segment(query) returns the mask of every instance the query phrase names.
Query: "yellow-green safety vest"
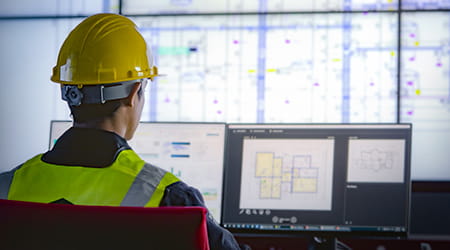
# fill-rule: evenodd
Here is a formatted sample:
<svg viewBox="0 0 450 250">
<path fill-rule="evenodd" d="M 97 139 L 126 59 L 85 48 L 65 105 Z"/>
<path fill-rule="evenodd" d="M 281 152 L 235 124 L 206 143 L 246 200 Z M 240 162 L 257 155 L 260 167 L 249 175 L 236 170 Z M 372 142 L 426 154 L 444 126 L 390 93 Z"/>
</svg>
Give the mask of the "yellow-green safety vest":
<svg viewBox="0 0 450 250">
<path fill-rule="evenodd" d="M 0 175 L 0 199 L 5 199 L 36 202 L 48 203 L 64 199 L 76 205 L 134 206 L 156 207 L 160 204 L 167 186 L 180 180 L 169 172 L 144 162 L 133 150 L 122 150 L 113 164 L 107 167 L 99 168 L 76 166 L 65 166 L 46 163 L 41 160 L 42 154 L 36 156 L 14 169 Z"/>
</svg>

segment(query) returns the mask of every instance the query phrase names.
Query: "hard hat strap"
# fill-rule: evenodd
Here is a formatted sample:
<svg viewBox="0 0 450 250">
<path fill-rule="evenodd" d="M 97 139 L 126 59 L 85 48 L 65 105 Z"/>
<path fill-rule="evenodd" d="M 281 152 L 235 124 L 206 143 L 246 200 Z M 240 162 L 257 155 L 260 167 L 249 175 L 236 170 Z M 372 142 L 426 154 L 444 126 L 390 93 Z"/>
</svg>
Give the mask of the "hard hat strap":
<svg viewBox="0 0 450 250">
<path fill-rule="evenodd" d="M 75 85 L 62 85 L 61 90 L 63 100 L 67 101 L 70 106 L 78 106 L 82 104 L 102 104 L 107 101 L 125 98 L 128 97 L 133 87 L 135 82 L 139 82 L 142 80 L 134 80 L 112 84 L 102 85 L 84 86 L 81 88 Z"/>
</svg>

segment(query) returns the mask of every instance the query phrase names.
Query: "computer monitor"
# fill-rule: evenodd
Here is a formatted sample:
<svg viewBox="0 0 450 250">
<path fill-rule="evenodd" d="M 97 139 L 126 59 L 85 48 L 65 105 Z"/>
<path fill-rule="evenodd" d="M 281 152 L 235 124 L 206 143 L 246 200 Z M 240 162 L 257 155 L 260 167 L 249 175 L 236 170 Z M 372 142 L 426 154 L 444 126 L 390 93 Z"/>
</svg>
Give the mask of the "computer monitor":
<svg viewBox="0 0 450 250">
<path fill-rule="evenodd" d="M 355 233 L 378 235 L 406 236 L 409 229 L 411 124 L 405 124 L 277 124 L 228 124 L 227 129 L 227 138 L 224 189 L 224 201 L 222 222 L 224 226 L 234 232 L 282 232 L 321 234 L 329 235 Z"/>
<path fill-rule="evenodd" d="M 62 120 L 52 120 L 50 124 L 50 130 L 49 145 L 49 149 L 53 148 L 53 147 L 60 136 L 73 125 L 72 121 Z"/>
<path fill-rule="evenodd" d="M 220 222 L 220 218 L 222 203 L 222 186 L 224 159 L 225 137 L 225 123 L 206 123 L 154 122 L 141 122 L 138 127 L 133 137 L 128 143 L 139 156 L 147 162 L 164 169 L 172 173 L 189 185 L 198 189 L 202 194 L 208 209 L 216 220 Z M 68 121 L 52 121 L 51 126 L 51 132 L 50 147 L 52 147 L 56 141 L 63 132 L 70 127 L 72 123 Z"/>
<path fill-rule="evenodd" d="M 217 221 L 220 221 L 220 217 L 222 204 L 222 192 L 225 142 L 225 123 L 188 123 L 176 122 L 172 123 L 162 122 L 141 122 L 133 138 L 129 143 L 139 156 L 147 162 L 160 167 L 174 174 L 189 185 L 199 189 L 202 194 L 208 209 Z"/>
</svg>

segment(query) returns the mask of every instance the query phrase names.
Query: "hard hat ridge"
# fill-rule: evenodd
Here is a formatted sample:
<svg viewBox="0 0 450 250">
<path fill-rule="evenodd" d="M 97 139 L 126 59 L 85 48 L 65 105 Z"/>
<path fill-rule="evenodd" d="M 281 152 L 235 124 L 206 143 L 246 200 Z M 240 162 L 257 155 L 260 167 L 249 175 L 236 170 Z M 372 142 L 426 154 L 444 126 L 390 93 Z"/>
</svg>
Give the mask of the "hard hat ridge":
<svg viewBox="0 0 450 250">
<path fill-rule="evenodd" d="M 75 85 L 79 86 L 88 85 L 97 85 L 121 82 L 146 78 L 152 78 L 157 76 L 157 68 L 153 65 L 153 61 L 151 57 L 151 52 L 146 43 L 133 21 L 123 16 L 115 14 L 106 14 L 104 13 L 91 16 L 82 21 L 78 26 L 74 28 L 64 42 L 60 50 L 57 63 L 53 70 L 52 81 L 66 85 Z"/>
</svg>

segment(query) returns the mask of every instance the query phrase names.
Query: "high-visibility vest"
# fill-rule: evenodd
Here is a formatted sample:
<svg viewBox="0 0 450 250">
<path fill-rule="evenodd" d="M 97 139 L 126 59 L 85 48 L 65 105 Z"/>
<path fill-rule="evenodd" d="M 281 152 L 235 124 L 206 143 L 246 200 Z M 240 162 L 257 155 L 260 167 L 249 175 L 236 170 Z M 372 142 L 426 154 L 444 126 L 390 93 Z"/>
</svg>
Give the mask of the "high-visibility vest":
<svg viewBox="0 0 450 250">
<path fill-rule="evenodd" d="M 41 160 L 42 154 L 36 156 L 17 168 L 0 175 L 0 199 L 5 199 L 36 202 L 49 203 L 64 199 L 76 205 L 135 206 L 155 207 L 159 206 L 167 186 L 180 180 L 169 172 L 144 162 L 133 150 L 122 150 L 113 164 L 107 167 L 99 168 L 76 166 L 64 166 L 47 163 Z"/>
</svg>

